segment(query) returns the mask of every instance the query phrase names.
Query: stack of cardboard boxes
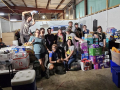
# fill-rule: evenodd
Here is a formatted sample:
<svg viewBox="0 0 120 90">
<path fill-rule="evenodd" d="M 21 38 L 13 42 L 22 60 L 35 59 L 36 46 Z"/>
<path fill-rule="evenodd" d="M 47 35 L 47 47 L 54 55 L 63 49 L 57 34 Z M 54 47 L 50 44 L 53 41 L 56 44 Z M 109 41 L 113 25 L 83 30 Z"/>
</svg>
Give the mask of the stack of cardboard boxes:
<svg viewBox="0 0 120 90">
<path fill-rule="evenodd" d="M 16 40 L 17 39 L 14 32 L 9 32 L 5 33 L 2 33 L 2 42 L 3 42 L 7 45 L 12 45 L 14 40 Z"/>
</svg>

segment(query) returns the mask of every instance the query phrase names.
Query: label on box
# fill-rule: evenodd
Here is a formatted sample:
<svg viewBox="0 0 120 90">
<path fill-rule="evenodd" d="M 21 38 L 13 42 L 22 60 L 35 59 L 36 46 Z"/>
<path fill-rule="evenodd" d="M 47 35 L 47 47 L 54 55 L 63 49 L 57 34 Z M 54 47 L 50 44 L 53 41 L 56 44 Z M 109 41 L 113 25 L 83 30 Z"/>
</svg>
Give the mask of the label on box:
<svg viewBox="0 0 120 90">
<path fill-rule="evenodd" d="M 92 34 L 85 34 L 85 38 L 92 38 L 93 37 Z"/>
</svg>

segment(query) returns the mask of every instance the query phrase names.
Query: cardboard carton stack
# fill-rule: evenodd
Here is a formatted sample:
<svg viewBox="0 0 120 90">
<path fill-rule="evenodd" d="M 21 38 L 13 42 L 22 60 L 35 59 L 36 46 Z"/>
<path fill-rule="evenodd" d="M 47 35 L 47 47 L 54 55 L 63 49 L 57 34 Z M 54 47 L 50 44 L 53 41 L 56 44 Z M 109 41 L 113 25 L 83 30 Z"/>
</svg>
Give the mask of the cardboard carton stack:
<svg viewBox="0 0 120 90">
<path fill-rule="evenodd" d="M 2 33 L 2 42 L 3 42 L 7 45 L 12 45 L 14 40 L 16 40 L 17 39 L 14 32 L 10 32 L 6 33 Z"/>
</svg>

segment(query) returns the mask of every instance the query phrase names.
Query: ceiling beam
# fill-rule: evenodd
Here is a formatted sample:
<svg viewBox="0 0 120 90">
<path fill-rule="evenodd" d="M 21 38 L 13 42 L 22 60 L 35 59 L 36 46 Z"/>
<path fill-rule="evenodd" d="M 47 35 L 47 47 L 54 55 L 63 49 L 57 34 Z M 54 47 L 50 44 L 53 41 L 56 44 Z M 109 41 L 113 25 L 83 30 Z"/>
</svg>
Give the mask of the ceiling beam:
<svg viewBox="0 0 120 90">
<path fill-rule="evenodd" d="M 62 9 L 65 10 L 68 6 L 69 5 L 71 4 L 73 0 L 72 0 Z"/>
<path fill-rule="evenodd" d="M 18 6 L 10 0 L 9 0 L 14 6 Z"/>
<path fill-rule="evenodd" d="M 54 10 L 41 8 L 37 8 L 23 7 L 15 6 L 11 6 L 11 9 L 18 13 L 22 13 L 24 11 L 36 10 L 40 12 L 41 13 L 63 13 L 65 11 L 63 10 Z M 8 10 L 10 10 L 6 7 L 0 7 L 0 12 L 4 11 L 3 12 L 5 11 L 7 14 L 7 10 L 8 12 L 9 13 L 14 13 L 9 11 Z"/>
<path fill-rule="evenodd" d="M 35 0 L 35 3 L 37 9 L 37 0 Z"/>
<path fill-rule="evenodd" d="M 57 7 L 55 8 L 58 9 L 65 0 L 61 0 L 61 1 Z"/>
<path fill-rule="evenodd" d="M 4 4 L 8 6 L 9 7 L 11 7 L 11 5 L 4 0 L 2 0 Z"/>
<path fill-rule="evenodd" d="M 27 7 L 27 6 L 24 0 L 22 0 L 25 6 Z"/>
<path fill-rule="evenodd" d="M 49 5 L 51 0 L 48 0 L 46 8 L 47 10 L 49 7 Z"/>
</svg>

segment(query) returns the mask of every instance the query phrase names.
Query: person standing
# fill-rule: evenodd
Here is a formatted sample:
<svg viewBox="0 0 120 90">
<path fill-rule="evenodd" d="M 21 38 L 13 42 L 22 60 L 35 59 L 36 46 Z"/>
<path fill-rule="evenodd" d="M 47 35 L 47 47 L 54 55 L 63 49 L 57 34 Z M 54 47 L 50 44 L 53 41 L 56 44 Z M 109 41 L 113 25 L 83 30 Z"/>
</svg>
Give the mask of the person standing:
<svg viewBox="0 0 120 90">
<path fill-rule="evenodd" d="M 47 30 L 48 34 L 46 36 L 45 34 L 46 45 L 49 50 L 52 50 L 52 46 L 54 43 L 55 39 L 53 34 L 51 34 L 51 28 L 48 28 Z"/>
<path fill-rule="evenodd" d="M 62 52 L 62 57 L 65 58 L 64 46 L 65 46 L 66 41 L 66 37 L 64 33 L 62 33 L 62 30 L 63 29 L 59 28 L 58 32 L 55 36 L 55 40 L 56 38 L 55 43 L 56 44 L 57 44 L 59 50 L 60 48 L 61 54 Z"/>
<path fill-rule="evenodd" d="M 74 22 L 70 21 L 67 23 L 69 24 L 68 28 L 71 28 L 71 32 L 74 32 L 75 28 L 73 25 L 73 23 Z"/>
<path fill-rule="evenodd" d="M 22 22 L 21 26 L 20 35 L 21 42 L 22 44 L 29 41 L 30 36 L 28 32 L 29 32 L 29 28 L 35 24 L 35 22 L 33 18 L 34 13 L 33 15 L 32 13 L 32 16 L 30 15 L 27 16 L 27 19 L 25 19 L 25 14 L 33 12 L 31 11 L 24 11 L 26 12 L 22 12 Z M 31 22 L 32 20 L 32 24 Z"/>
<path fill-rule="evenodd" d="M 90 32 L 87 28 L 87 26 L 85 24 L 83 27 L 83 36 L 84 38 L 84 34 L 89 34 Z"/>
<path fill-rule="evenodd" d="M 73 44 L 74 44 L 75 46 L 76 42 L 75 40 L 82 41 L 83 41 L 83 40 L 77 37 L 76 36 L 74 33 L 71 33 L 71 28 L 67 28 L 66 31 L 66 41 L 69 39 L 71 39 Z"/>
<path fill-rule="evenodd" d="M 78 27 L 78 23 L 75 23 L 75 28 L 74 32 L 75 34 L 78 38 L 82 38 L 82 33 L 81 28 Z"/>
</svg>

